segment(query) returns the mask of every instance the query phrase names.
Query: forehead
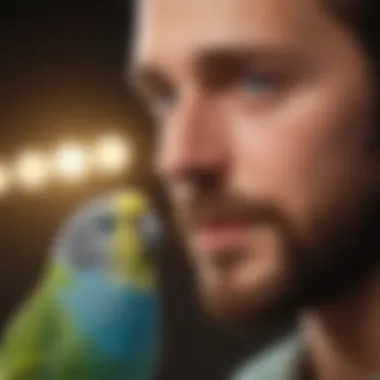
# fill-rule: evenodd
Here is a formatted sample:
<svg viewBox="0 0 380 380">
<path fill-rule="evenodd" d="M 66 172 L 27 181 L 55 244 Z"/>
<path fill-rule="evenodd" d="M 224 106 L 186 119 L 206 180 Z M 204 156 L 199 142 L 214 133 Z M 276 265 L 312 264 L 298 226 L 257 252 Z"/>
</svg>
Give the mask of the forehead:
<svg viewBox="0 0 380 380">
<path fill-rule="evenodd" d="M 135 63 L 148 62 L 154 62 L 171 63 L 174 58 L 176 62 L 190 58 L 191 54 L 199 50 L 211 48 L 226 48 L 230 46 L 243 45 L 275 46 L 310 49 L 323 37 L 328 19 L 321 9 L 319 0 L 167 0 L 140 0 L 137 15 L 137 28 L 134 49 Z"/>
</svg>

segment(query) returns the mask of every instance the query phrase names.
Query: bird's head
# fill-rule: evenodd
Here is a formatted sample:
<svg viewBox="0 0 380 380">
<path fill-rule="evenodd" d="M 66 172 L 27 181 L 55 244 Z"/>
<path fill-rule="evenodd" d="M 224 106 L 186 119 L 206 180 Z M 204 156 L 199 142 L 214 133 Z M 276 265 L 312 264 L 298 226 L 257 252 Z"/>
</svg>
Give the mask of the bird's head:
<svg viewBox="0 0 380 380">
<path fill-rule="evenodd" d="M 149 196 L 140 190 L 132 189 L 115 192 L 94 199 L 78 210 L 68 221 L 59 235 L 57 253 L 74 271 L 106 270 L 115 281 L 130 284 L 140 289 L 147 290 L 156 288 L 157 270 L 155 263 L 155 257 L 162 248 L 163 234 L 162 224 L 153 210 L 152 203 Z"/>
</svg>

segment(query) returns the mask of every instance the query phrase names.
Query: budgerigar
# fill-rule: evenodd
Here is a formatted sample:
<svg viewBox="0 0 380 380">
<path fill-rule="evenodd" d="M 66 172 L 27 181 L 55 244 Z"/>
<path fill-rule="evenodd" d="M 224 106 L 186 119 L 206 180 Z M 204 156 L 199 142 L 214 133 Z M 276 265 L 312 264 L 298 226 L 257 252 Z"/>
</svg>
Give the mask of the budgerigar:
<svg viewBox="0 0 380 380">
<path fill-rule="evenodd" d="M 76 212 L 61 229 L 53 246 L 52 253 L 42 280 L 6 328 L 0 351 L 0 380 L 153 380 L 160 354 L 160 305 L 156 283 L 157 273 L 149 255 L 154 255 L 160 237 L 159 226 L 151 210 L 148 197 L 136 190 L 114 193 L 94 199 Z"/>
</svg>

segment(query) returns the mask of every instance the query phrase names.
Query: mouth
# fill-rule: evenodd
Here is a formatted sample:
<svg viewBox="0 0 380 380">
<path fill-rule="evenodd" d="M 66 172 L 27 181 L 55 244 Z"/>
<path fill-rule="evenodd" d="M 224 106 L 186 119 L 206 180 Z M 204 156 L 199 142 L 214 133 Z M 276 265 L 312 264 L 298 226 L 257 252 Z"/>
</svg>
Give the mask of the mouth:
<svg viewBox="0 0 380 380">
<path fill-rule="evenodd" d="M 199 222 L 194 226 L 192 236 L 193 243 L 197 251 L 203 254 L 214 255 L 221 255 L 225 256 L 225 252 L 233 252 L 243 247 L 246 243 L 252 222 L 247 217 L 241 216 L 220 216 L 205 219 Z"/>
</svg>

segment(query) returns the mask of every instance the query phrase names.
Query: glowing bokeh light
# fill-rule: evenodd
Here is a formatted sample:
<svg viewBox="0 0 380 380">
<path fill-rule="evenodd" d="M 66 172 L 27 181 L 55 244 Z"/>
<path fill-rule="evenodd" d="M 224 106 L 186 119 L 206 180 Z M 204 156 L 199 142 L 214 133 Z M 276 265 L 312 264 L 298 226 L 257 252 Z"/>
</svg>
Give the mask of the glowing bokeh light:
<svg viewBox="0 0 380 380">
<path fill-rule="evenodd" d="M 129 165 L 131 161 L 132 157 L 132 150 L 130 146 L 127 141 L 121 138 L 114 136 L 110 136 L 102 139 L 95 144 L 95 148 L 93 154 L 94 160 L 96 164 L 96 168 L 100 170 L 106 174 L 116 174 L 126 169 Z"/>
<path fill-rule="evenodd" d="M 48 181 L 49 177 L 49 168 L 48 161 L 41 155 L 37 153 L 32 152 L 28 152 L 21 155 L 16 162 L 15 167 L 15 176 L 16 180 L 20 183 L 20 185 L 28 189 L 36 189 L 42 187 Z"/>
<path fill-rule="evenodd" d="M 55 161 L 59 174 L 66 178 L 71 179 L 78 179 L 83 177 L 86 171 L 87 167 L 87 163 L 85 151 L 79 145 L 73 144 L 62 146 L 57 152 L 55 157 Z"/>
<path fill-rule="evenodd" d="M 28 150 L 23 152 L 16 158 L 15 162 L 8 165 L 0 164 L 0 197 L 5 196 L 14 185 L 25 190 L 39 190 L 55 177 L 60 177 L 66 180 L 72 180 L 76 181 L 84 179 L 91 172 L 98 172 L 105 176 L 116 175 L 123 173 L 130 168 L 133 160 L 134 152 L 131 141 L 121 136 L 113 135 L 109 135 L 98 139 L 95 143 L 91 145 L 91 150 L 89 145 L 82 145 L 73 141 L 57 147 L 57 149 L 50 154 L 44 154 L 40 152 L 32 150 Z"/>
</svg>

